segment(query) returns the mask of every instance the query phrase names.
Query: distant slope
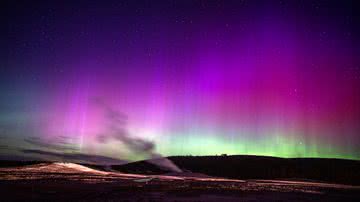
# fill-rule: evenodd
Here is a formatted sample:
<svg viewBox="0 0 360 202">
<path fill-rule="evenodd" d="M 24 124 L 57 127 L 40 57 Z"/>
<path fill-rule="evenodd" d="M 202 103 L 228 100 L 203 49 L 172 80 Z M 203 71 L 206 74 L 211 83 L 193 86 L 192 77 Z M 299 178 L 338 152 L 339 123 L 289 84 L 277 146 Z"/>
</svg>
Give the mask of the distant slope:
<svg viewBox="0 0 360 202">
<path fill-rule="evenodd" d="M 6 168 L 2 168 L 1 170 L 4 171 L 8 170 L 10 172 L 22 172 L 41 173 L 90 173 L 101 174 L 105 174 L 106 172 L 92 168 L 83 165 L 72 163 L 50 162 L 42 163 L 28 162 L 24 162 L 22 163 L 24 164 Z"/>
<path fill-rule="evenodd" d="M 213 176 L 241 179 L 287 179 L 291 178 L 296 179 L 304 179 L 339 183 L 360 185 L 360 161 L 353 160 L 335 159 L 309 158 L 290 158 L 292 159 L 257 156 L 249 156 L 236 155 L 232 156 L 181 156 L 169 157 L 173 162 L 181 168 L 181 169 Z M 161 174 L 169 172 L 144 161 L 140 161 L 119 166 L 113 166 L 112 168 L 116 170 L 129 173 L 150 174 Z"/>
<path fill-rule="evenodd" d="M 39 172 L 56 173 L 90 173 L 103 174 L 106 172 L 98 170 L 83 165 L 72 163 L 65 163 L 55 162 L 53 163 L 43 163 L 19 167 L 18 169 L 25 171 Z"/>
<path fill-rule="evenodd" d="M 139 162 L 135 162 L 122 165 L 115 165 L 111 166 L 111 169 L 122 172 L 136 174 L 164 174 L 169 172 L 168 170 L 164 170 L 164 169 L 156 165 L 150 163 L 146 161 L 137 161 Z"/>
<path fill-rule="evenodd" d="M 40 161 L 18 161 L 4 160 L 0 160 L 0 168 L 12 168 L 16 167 L 23 168 L 28 167 L 40 168 L 40 167 L 44 168 L 45 165 L 53 165 L 51 166 L 57 165 L 57 166 L 61 165 L 65 167 L 71 167 L 71 165 L 81 165 L 88 168 L 99 171 L 112 171 L 111 168 L 112 167 L 107 165 L 89 164 L 80 163 L 60 162 Z"/>
</svg>

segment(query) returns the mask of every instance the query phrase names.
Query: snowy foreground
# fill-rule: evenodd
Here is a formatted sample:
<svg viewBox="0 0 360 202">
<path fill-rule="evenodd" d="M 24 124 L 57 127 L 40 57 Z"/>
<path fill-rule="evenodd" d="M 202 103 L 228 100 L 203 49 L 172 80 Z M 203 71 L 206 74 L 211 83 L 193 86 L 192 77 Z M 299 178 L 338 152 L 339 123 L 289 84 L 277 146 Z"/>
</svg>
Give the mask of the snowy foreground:
<svg viewBox="0 0 360 202">
<path fill-rule="evenodd" d="M 41 201 L 45 200 L 60 201 L 169 201 L 250 201 L 258 200 L 293 201 L 360 201 L 360 187 L 356 186 L 333 184 L 314 182 L 287 180 L 239 180 L 216 178 L 197 173 L 171 173 L 163 175 L 146 175 L 128 174 L 110 171 L 101 171 L 77 164 L 69 163 L 45 163 L 33 165 L 9 168 L 0 168 L 0 189 L 1 197 L 7 201 Z"/>
</svg>

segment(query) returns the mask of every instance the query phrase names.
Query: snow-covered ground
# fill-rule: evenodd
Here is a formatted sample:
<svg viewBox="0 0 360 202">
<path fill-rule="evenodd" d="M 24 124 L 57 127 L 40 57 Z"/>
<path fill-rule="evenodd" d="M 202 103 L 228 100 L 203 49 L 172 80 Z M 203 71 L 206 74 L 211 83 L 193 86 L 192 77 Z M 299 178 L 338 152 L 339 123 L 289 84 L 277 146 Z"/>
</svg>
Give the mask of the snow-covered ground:
<svg viewBox="0 0 360 202">
<path fill-rule="evenodd" d="M 27 199 L 26 193 L 32 196 L 36 196 L 40 200 L 71 200 L 83 198 L 90 201 L 115 200 L 119 197 L 130 201 L 135 200 L 150 199 L 154 201 L 166 201 L 170 200 L 185 201 L 216 201 L 220 200 L 236 201 L 240 199 L 243 201 L 250 200 L 316 200 L 341 200 L 360 201 L 360 186 L 355 186 L 295 180 L 245 180 L 227 179 L 208 176 L 200 173 L 182 172 L 184 173 L 170 173 L 163 175 L 146 175 L 128 174 L 117 172 L 113 172 L 101 171 L 81 165 L 72 163 L 44 163 L 42 164 L 9 168 L 0 168 L 0 193 L 6 198 L 13 197 L 17 200 Z M 23 193 L 18 195 L 10 194 L 14 192 Z M 71 194 L 60 194 L 65 192 Z"/>
</svg>

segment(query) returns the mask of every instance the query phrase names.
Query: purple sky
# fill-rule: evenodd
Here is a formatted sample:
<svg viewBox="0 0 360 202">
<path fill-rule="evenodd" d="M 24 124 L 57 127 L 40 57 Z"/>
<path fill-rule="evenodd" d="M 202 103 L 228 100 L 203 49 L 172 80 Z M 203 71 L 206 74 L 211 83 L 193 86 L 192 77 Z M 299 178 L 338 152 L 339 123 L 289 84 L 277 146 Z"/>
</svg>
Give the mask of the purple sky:
<svg viewBox="0 0 360 202">
<path fill-rule="evenodd" d="M 98 98 L 114 111 L 125 116 L 126 120 L 121 127 L 131 139 L 151 141 L 155 146 L 154 151 L 163 155 L 183 155 L 246 154 L 288 157 L 326 157 L 360 159 L 360 80 L 359 7 L 352 1 L 110 1 L 106 2 L 86 1 L 20 2 L 8 3 L 6 7 L 5 44 L 7 48 L 1 51 L 0 93 L 0 154 L 5 156 L 11 154 L 30 157 L 37 156 L 21 153 L 22 149 L 36 149 L 62 153 L 71 152 L 66 148 L 58 149 L 58 145 L 68 145 L 81 154 L 98 155 L 121 159 L 144 159 L 143 153 L 133 150 L 125 143 L 110 134 L 105 110 L 93 102 Z M 47 148 L 30 140 L 51 144 Z M 98 141 L 105 136 L 107 142 Z"/>
</svg>

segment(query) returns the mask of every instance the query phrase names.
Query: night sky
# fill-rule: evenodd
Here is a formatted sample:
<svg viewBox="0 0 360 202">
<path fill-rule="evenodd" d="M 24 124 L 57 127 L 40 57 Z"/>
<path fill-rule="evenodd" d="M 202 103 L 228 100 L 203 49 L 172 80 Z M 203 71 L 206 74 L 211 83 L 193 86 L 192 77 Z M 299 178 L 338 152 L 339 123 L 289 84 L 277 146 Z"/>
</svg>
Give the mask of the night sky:
<svg viewBox="0 0 360 202">
<path fill-rule="evenodd" d="M 94 160 L 136 160 L 161 155 L 212 155 L 229 154 L 262 155 L 282 157 L 315 157 L 360 159 L 360 7 L 353 1 L 239 1 L 132 1 L 10 1 L 1 6 L 3 20 L 1 40 L 0 81 L 0 158 L 7 159 Z"/>
</svg>

